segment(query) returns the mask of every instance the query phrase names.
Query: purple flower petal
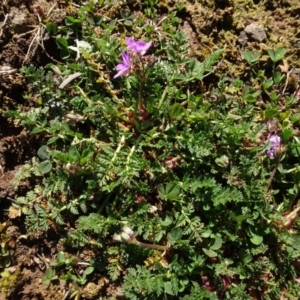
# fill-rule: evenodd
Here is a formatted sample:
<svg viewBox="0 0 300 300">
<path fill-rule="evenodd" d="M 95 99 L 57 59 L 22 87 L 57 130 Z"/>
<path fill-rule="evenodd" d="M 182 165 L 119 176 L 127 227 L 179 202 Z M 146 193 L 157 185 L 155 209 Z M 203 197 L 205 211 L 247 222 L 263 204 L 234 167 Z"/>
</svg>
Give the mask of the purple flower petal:
<svg viewBox="0 0 300 300">
<path fill-rule="evenodd" d="M 270 137 L 269 140 L 272 146 L 278 148 L 280 144 L 281 140 L 281 138 L 279 136 L 275 135 L 274 135 Z"/>
<path fill-rule="evenodd" d="M 149 48 L 151 47 L 152 43 L 152 41 L 151 41 L 147 43 L 143 41 L 135 41 L 131 38 L 126 38 L 125 40 L 129 49 L 135 53 L 137 54 L 144 55 Z"/>
<path fill-rule="evenodd" d="M 126 52 L 122 52 L 122 59 L 120 63 L 116 66 L 116 70 L 119 71 L 114 77 L 115 78 L 119 77 L 120 76 L 125 76 L 129 74 L 131 70 L 131 62 L 130 55 Z"/>
<path fill-rule="evenodd" d="M 269 148 L 268 152 L 267 150 L 267 155 L 269 158 L 273 158 L 277 152 L 280 146 L 281 140 L 281 138 L 275 134 L 268 138 Z"/>
</svg>

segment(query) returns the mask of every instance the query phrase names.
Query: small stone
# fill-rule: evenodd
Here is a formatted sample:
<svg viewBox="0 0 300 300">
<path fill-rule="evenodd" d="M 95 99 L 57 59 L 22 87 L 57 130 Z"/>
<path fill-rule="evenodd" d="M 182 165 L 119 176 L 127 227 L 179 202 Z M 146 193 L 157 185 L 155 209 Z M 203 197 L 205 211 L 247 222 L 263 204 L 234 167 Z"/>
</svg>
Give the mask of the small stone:
<svg viewBox="0 0 300 300">
<path fill-rule="evenodd" d="M 251 23 L 251 24 L 245 27 L 244 31 L 253 39 L 259 42 L 261 42 L 267 38 L 267 36 L 265 32 L 264 26 L 260 24 L 256 23 Z"/>
<path fill-rule="evenodd" d="M 239 36 L 238 41 L 241 45 L 243 47 L 247 44 L 248 40 L 248 38 L 245 31 L 241 31 L 240 35 Z"/>
</svg>

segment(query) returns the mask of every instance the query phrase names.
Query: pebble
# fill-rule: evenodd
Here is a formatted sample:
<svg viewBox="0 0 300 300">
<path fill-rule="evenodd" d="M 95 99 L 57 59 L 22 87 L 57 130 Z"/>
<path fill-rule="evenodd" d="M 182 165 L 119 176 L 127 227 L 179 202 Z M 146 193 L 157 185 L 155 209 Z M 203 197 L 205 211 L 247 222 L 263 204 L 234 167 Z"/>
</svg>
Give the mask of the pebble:
<svg viewBox="0 0 300 300">
<path fill-rule="evenodd" d="M 258 23 L 254 22 L 247 26 L 246 26 L 244 30 L 248 36 L 249 36 L 253 39 L 259 42 L 261 42 L 267 38 L 266 32 L 265 31 L 264 26 Z"/>
<path fill-rule="evenodd" d="M 245 31 L 241 31 L 240 35 L 239 36 L 238 41 L 242 46 L 243 47 L 247 44 L 248 40 L 248 39 L 247 35 Z"/>
</svg>

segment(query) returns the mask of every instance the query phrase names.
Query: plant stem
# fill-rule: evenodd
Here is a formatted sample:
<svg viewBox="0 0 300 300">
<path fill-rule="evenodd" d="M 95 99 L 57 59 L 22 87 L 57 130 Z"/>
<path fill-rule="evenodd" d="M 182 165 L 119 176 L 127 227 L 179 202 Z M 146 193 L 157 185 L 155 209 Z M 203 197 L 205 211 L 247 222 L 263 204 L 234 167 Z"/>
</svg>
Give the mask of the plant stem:
<svg viewBox="0 0 300 300">
<path fill-rule="evenodd" d="M 139 92 L 139 111 L 141 114 L 143 107 L 144 109 L 144 103 L 143 94 L 146 78 L 146 73 L 145 68 L 142 57 L 139 54 L 138 56 L 140 61 L 141 71 L 139 74 L 140 82 L 141 82 Z"/>
<path fill-rule="evenodd" d="M 281 155 L 278 155 L 275 166 L 268 181 L 268 183 L 266 187 L 265 191 L 266 193 L 269 189 L 276 174 L 280 160 Z"/>
<path fill-rule="evenodd" d="M 139 240 L 133 239 L 128 242 L 129 244 L 133 244 L 146 248 L 157 250 L 165 251 L 169 248 L 166 246 L 158 245 L 154 244 L 150 244 L 137 241 Z"/>
</svg>

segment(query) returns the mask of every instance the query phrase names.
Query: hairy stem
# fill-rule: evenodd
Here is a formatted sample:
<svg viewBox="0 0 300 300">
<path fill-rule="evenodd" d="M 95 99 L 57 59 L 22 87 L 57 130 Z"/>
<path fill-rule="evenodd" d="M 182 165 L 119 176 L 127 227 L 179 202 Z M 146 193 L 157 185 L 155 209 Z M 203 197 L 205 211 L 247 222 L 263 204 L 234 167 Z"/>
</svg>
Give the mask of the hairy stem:
<svg viewBox="0 0 300 300">
<path fill-rule="evenodd" d="M 167 248 L 169 247 L 160 245 L 144 243 L 139 241 L 135 239 L 133 239 L 128 242 L 130 244 L 134 244 L 142 247 L 151 249 L 164 251 L 168 249 Z"/>
</svg>

